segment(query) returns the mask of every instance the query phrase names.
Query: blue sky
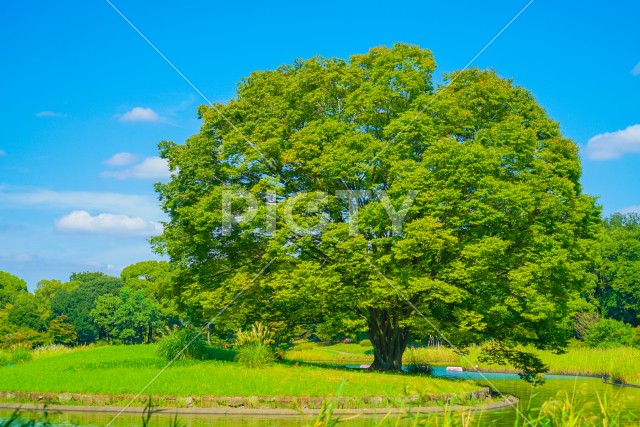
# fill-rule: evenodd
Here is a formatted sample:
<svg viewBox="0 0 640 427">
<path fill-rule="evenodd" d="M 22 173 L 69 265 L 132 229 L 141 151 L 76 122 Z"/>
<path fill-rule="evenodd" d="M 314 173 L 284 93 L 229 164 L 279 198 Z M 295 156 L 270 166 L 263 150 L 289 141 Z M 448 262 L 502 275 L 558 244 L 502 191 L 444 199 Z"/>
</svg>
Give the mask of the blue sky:
<svg viewBox="0 0 640 427">
<path fill-rule="evenodd" d="M 164 219 L 153 191 L 153 183 L 166 178 L 166 167 L 157 157 L 157 143 L 164 140 L 182 141 L 199 130 L 195 107 L 205 102 L 104 0 L 61 1 L 5 1 L 0 3 L 0 87 L 3 136 L 0 140 L 0 268 L 26 279 L 32 289 L 40 279 L 66 279 L 72 271 L 103 271 L 113 275 L 133 262 L 154 258 L 146 239 L 159 230 L 158 222 Z M 527 1 L 378 2 L 266 3 L 217 4 L 200 1 L 183 2 L 111 0 L 211 101 L 223 102 L 234 96 L 236 83 L 252 71 L 268 69 L 314 55 L 345 57 L 381 45 L 408 42 L 433 50 L 438 65 L 437 76 L 464 67 L 525 5 Z M 492 68 L 530 90 L 569 137 L 582 147 L 585 192 L 598 196 L 605 213 L 640 209 L 640 190 L 634 185 L 640 179 L 640 71 L 640 4 L 635 2 L 535 1 L 478 58 L 472 66 Z"/>
</svg>

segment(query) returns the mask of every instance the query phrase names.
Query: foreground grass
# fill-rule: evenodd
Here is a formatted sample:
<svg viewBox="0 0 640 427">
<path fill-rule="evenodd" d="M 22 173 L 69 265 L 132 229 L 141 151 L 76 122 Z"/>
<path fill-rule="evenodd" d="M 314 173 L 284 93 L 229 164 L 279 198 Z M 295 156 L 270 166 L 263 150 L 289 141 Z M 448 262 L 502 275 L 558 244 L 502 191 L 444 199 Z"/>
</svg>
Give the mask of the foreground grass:
<svg viewBox="0 0 640 427">
<path fill-rule="evenodd" d="M 640 385 L 640 348 L 623 347 L 604 349 L 580 347 L 569 348 L 565 354 L 557 355 L 547 351 L 528 349 L 540 356 L 544 363 L 549 364 L 551 374 L 583 375 L 588 376 L 605 376 L 617 382 Z M 371 347 L 362 347 L 357 344 L 351 344 L 321 345 L 313 343 L 303 343 L 293 347 L 286 356 L 289 360 L 312 361 L 321 361 L 327 363 L 369 363 L 374 359 L 370 353 Z M 480 348 L 472 347 L 465 359 L 446 347 L 430 347 L 426 348 L 407 349 L 403 359 L 403 363 L 449 364 L 470 368 L 476 365 L 482 370 L 517 371 L 510 365 L 489 365 L 479 361 Z"/>
<path fill-rule="evenodd" d="M 172 364 L 144 393 L 162 396 L 278 396 L 323 397 L 333 396 L 343 382 L 342 395 L 352 397 L 379 396 L 400 397 L 408 394 L 423 395 L 457 394 L 476 390 L 479 386 L 467 381 L 455 381 L 397 374 L 375 373 L 318 367 L 277 364 L 261 369 L 248 369 L 234 362 L 214 361 L 183 361 Z M 0 368 L 0 391 L 48 393 L 125 394 L 138 392 L 165 366 L 165 362 L 155 357 L 155 346 L 141 345 L 137 346 L 113 346 L 81 349 L 35 354 L 33 360 L 22 364 Z"/>
</svg>

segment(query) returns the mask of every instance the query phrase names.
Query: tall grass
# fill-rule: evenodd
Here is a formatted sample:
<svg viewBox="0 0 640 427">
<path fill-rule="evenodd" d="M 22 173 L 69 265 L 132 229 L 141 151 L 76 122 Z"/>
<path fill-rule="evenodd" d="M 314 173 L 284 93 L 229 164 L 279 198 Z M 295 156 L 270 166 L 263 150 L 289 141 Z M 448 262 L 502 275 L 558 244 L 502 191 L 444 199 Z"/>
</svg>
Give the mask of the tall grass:
<svg viewBox="0 0 640 427">
<path fill-rule="evenodd" d="M 185 328 L 173 332 L 160 340 L 157 347 L 157 355 L 161 358 L 168 361 L 188 359 L 199 360 L 205 360 L 208 356 L 208 348 L 203 336 L 199 331 L 193 329 Z"/>
<path fill-rule="evenodd" d="M 559 355 L 531 348 L 525 349 L 540 356 L 543 362 L 549 366 L 551 374 L 561 374 L 605 377 L 612 382 L 640 385 L 640 349 L 626 346 L 614 348 L 594 348 L 573 346 L 565 353 Z M 331 363 L 370 363 L 373 359 L 372 350 L 361 347 L 356 344 L 340 344 L 325 346 L 314 343 L 300 343 L 286 353 L 285 358 L 289 360 L 308 361 Z M 471 347 L 468 354 L 464 358 L 457 354 L 450 347 L 429 347 L 423 348 L 407 349 L 403 359 L 404 364 L 454 364 L 468 369 L 477 365 L 480 370 L 516 372 L 515 367 L 508 365 L 491 365 L 481 362 L 479 358 L 481 347 Z"/>
<path fill-rule="evenodd" d="M 235 360 L 244 366 L 250 368 L 262 368 L 270 365 L 274 363 L 276 359 L 275 354 L 271 346 L 273 342 L 273 335 L 269 329 L 260 322 L 256 322 L 252 327 L 250 331 L 246 331 L 238 330 L 235 343 L 237 349 L 237 353 Z"/>
<path fill-rule="evenodd" d="M 623 383 L 640 385 L 640 349 L 624 346 L 616 348 L 604 348 L 572 347 L 563 354 L 554 354 L 548 351 L 542 351 L 530 348 L 526 350 L 537 354 L 550 369 L 549 373 L 554 374 L 576 375 L 605 377 L 612 381 Z M 473 364 L 477 364 L 480 370 L 494 370 L 515 371 L 514 367 L 507 365 L 489 365 L 478 360 L 481 348 L 473 348 L 466 358 Z M 460 366 L 468 366 L 467 362 L 459 357 Z"/>
<path fill-rule="evenodd" d="M 346 344 L 322 345 L 315 343 L 300 343 L 292 347 L 285 355 L 284 359 L 291 360 L 336 363 L 369 363 L 373 361 L 373 351 L 372 347 L 368 347 L 357 344 Z M 454 362 L 458 362 L 459 356 L 450 349 L 443 347 L 420 347 L 418 348 L 408 348 L 403 359 L 405 363 L 412 363 L 418 361 L 424 364 L 432 364 Z"/>
</svg>

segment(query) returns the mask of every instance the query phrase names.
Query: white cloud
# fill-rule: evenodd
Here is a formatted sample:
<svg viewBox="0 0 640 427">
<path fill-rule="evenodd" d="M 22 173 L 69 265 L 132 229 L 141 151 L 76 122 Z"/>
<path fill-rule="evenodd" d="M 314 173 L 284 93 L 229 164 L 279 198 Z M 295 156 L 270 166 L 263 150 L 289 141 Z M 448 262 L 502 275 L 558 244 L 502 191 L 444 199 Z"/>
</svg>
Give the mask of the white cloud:
<svg viewBox="0 0 640 427">
<path fill-rule="evenodd" d="M 0 150 L 0 157 L 6 156 L 7 155 L 6 151 L 2 150 Z"/>
<path fill-rule="evenodd" d="M 640 153 L 640 124 L 635 124 L 624 129 L 613 132 L 602 133 L 591 138 L 588 142 L 586 148 L 586 153 L 589 158 L 593 160 L 609 160 L 616 159 L 627 153 Z"/>
<path fill-rule="evenodd" d="M 126 152 L 121 152 L 123 153 L 118 153 L 114 155 L 108 159 L 104 161 L 105 164 L 116 167 L 119 166 L 126 166 L 132 164 L 138 160 L 138 156 L 134 154 Z"/>
<path fill-rule="evenodd" d="M 141 163 L 137 164 L 130 168 L 119 171 L 106 171 L 101 174 L 102 177 L 109 178 L 113 178 L 121 180 L 128 179 L 162 179 L 170 177 L 170 173 L 167 160 L 159 157 L 149 157 L 144 159 Z"/>
<path fill-rule="evenodd" d="M 47 111 L 42 111 L 35 114 L 37 118 L 38 117 L 47 117 L 62 118 L 67 117 L 67 114 L 46 110 Z"/>
<path fill-rule="evenodd" d="M 623 214 L 635 213 L 640 214 L 640 205 L 635 205 L 620 210 L 616 212 Z"/>
<path fill-rule="evenodd" d="M 640 61 L 632 70 L 631 72 L 633 76 L 637 76 L 640 75 Z"/>
<path fill-rule="evenodd" d="M 151 108 L 138 107 L 134 107 L 133 109 L 123 114 L 117 115 L 121 121 L 126 122 L 157 122 L 165 120 L 159 115 Z"/>
<path fill-rule="evenodd" d="M 11 192 L 0 188 L 0 202 L 6 207 L 40 207 L 44 209 L 60 208 L 65 209 L 78 209 L 96 211 L 107 211 L 121 214 L 138 216 L 148 218 L 162 218 L 163 216 L 157 201 L 154 197 L 133 194 L 71 191 L 59 191 L 41 190 L 18 192 Z"/>
<path fill-rule="evenodd" d="M 149 221 L 139 217 L 130 217 L 132 216 L 103 213 L 93 216 L 87 211 L 79 210 L 72 212 L 56 221 L 56 230 L 63 232 L 101 234 L 132 237 L 156 235 L 162 233 L 162 225 L 157 222 Z"/>
</svg>

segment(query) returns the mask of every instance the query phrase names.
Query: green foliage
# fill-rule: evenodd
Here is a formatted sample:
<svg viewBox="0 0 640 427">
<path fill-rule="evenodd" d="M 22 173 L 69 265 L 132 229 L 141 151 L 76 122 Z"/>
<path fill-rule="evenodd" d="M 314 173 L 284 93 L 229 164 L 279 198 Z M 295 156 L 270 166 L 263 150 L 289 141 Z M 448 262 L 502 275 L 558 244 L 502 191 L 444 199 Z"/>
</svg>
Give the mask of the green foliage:
<svg viewBox="0 0 640 427">
<path fill-rule="evenodd" d="M 99 273 L 73 273 L 70 280 L 77 284 L 57 291 L 51 301 L 51 309 L 53 316 L 66 315 L 69 323 L 74 326 L 80 344 L 87 344 L 96 341 L 99 337 L 99 331 L 90 314 L 95 307 L 96 301 L 102 295 L 118 295 L 123 284 L 120 279 Z"/>
<path fill-rule="evenodd" d="M 269 328 L 260 322 L 257 322 L 252 326 L 250 331 L 246 331 L 238 330 L 236 334 L 236 340 L 235 342 L 236 346 L 241 347 L 251 345 L 269 345 L 273 343 L 273 335 Z"/>
<path fill-rule="evenodd" d="M 4 309 L 7 305 L 13 303 L 20 293 L 26 293 L 27 289 L 26 282 L 18 277 L 3 271 L 0 271 L 0 309 Z"/>
<path fill-rule="evenodd" d="M 495 341 L 490 341 L 483 349 L 478 359 L 480 362 L 492 364 L 504 365 L 509 364 L 518 370 L 521 378 L 536 385 L 540 385 L 544 383 L 544 373 L 548 372 L 549 366 L 543 363 L 539 356 L 533 352 L 523 350 L 514 346 Z"/>
<path fill-rule="evenodd" d="M 238 347 L 236 356 L 235 357 L 235 361 L 248 368 L 263 368 L 275 362 L 276 358 L 273 350 L 269 345 L 251 343 L 253 344 L 248 344 Z"/>
<path fill-rule="evenodd" d="M 269 365 L 276 361 L 275 354 L 271 346 L 273 342 L 272 337 L 273 335 L 269 328 L 260 322 L 257 322 L 252 326 L 250 331 L 243 332 L 241 329 L 237 331 L 235 344 L 237 349 L 237 353 L 235 360 L 244 366 L 251 368 L 261 368 Z"/>
<path fill-rule="evenodd" d="M 89 313 L 99 329 L 99 336 L 107 340 L 132 344 L 146 342 L 150 343 L 153 339 L 153 331 L 162 325 L 160 318 L 160 312 L 157 301 L 149 295 L 145 289 L 134 290 L 124 286 L 118 295 L 107 294 L 97 298 L 94 309 Z"/>
<path fill-rule="evenodd" d="M 404 355 L 404 366 L 407 372 L 413 374 L 429 375 L 431 372 L 431 367 L 430 365 L 415 348 L 410 348 Z"/>
<path fill-rule="evenodd" d="M 207 358 L 209 354 L 206 342 L 199 331 L 191 328 L 184 328 L 175 331 L 165 336 L 158 342 L 157 351 L 157 356 L 167 361 L 187 359 L 203 360 Z"/>
<path fill-rule="evenodd" d="M 74 326 L 67 322 L 67 316 L 61 315 L 55 318 L 50 322 L 49 326 L 48 331 L 52 338 L 54 344 L 73 345 L 77 342 L 78 337 L 76 332 Z"/>
<path fill-rule="evenodd" d="M 598 286 L 596 292 L 601 311 L 604 317 L 611 318 L 636 326 L 640 326 L 640 215 L 633 213 L 628 214 L 615 214 L 604 220 L 604 231 L 600 244 L 599 262 L 596 271 L 598 275 Z"/>
<path fill-rule="evenodd" d="M 434 325 L 460 347 L 488 339 L 560 350 L 571 335 L 571 316 L 580 292 L 594 283 L 588 271 L 601 221 L 594 199 L 582 193 L 578 148 L 536 102 L 532 94 L 493 72 L 469 69 L 446 76 L 446 85 L 434 87 L 431 79 L 436 64 L 430 51 L 399 43 L 390 48 L 379 47 L 346 60 L 316 57 L 272 70 L 253 73 L 239 85 L 236 98 L 226 104 L 199 108 L 203 130 L 182 145 L 163 141 L 159 154 L 168 161 L 173 174 L 170 182 L 156 186 L 169 221 L 162 235 L 153 240 L 157 250 L 168 255 L 176 268 L 175 287 L 191 316 L 205 318 L 219 311 L 250 282 L 241 302 L 218 318 L 216 327 L 228 332 L 258 320 L 280 323 L 278 334 L 300 324 L 333 325 L 332 331 L 367 328 L 376 351 L 375 368 L 398 369 L 411 334 L 431 334 Z M 223 224 L 223 219 L 242 217 L 248 202 L 236 197 L 228 203 L 231 213 L 223 218 L 222 201 L 229 190 L 245 191 L 260 200 L 252 220 Z M 515 351 L 502 354 L 540 367 L 538 361 Z M 405 300 L 406 296 L 430 321 L 424 321 Z M 364 191 L 343 198 L 336 190 Z M 389 211 L 397 211 L 404 221 L 392 221 Z M 266 225 L 276 212 L 275 233 Z M 359 207 L 357 214 L 348 212 L 353 204 Z M 233 117 L 233 128 L 222 117 Z M 413 204 L 404 203 L 414 194 Z"/>
<path fill-rule="evenodd" d="M 364 339 L 359 342 L 359 344 L 360 346 L 365 347 L 372 347 L 372 345 L 371 340 L 367 339 Z"/>
<path fill-rule="evenodd" d="M 632 345 L 634 340 L 634 331 L 631 326 L 622 322 L 612 319 L 601 319 L 601 320 L 591 325 L 584 336 L 584 341 L 591 347 L 597 347 L 604 348 L 617 347 L 625 345 Z"/>
<path fill-rule="evenodd" d="M 17 296 L 9 311 L 8 309 L 7 321 L 16 326 L 28 328 L 42 333 L 46 328 L 46 322 L 45 313 L 40 307 L 36 298 L 32 293 L 24 292 Z"/>
<path fill-rule="evenodd" d="M 11 354 L 10 359 L 11 363 L 18 364 L 20 364 L 28 362 L 32 360 L 32 355 L 30 351 L 24 348 L 16 348 Z"/>
<path fill-rule="evenodd" d="M 633 328 L 632 339 L 631 345 L 634 347 L 639 348 L 640 348 L 640 326 Z"/>
<path fill-rule="evenodd" d="M 1 336 L 0 337 L 0 347 L 11 348 L 22 347 L 24 348 L 29 347 L 33 348 L 50 344 L 51 342 L 51 338 L 48 334 L 39 332 L 26 327 L 21 327 L 11 331 L 11 333 Z"/>
</svg>

